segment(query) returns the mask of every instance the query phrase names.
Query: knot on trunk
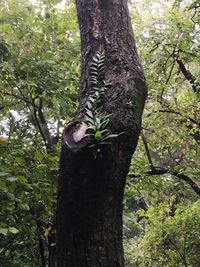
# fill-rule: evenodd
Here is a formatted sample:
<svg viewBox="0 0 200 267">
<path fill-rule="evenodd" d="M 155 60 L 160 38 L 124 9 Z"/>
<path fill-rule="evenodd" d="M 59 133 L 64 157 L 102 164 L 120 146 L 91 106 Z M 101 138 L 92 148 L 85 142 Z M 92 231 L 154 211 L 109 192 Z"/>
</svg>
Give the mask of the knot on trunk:
<svg viewBox="0 0 200 267">
<path fill-rule="evenodd" d="M 72 151 L 77 152 L 83 149 L 87 145 L 89 141 L 87 137 L 86 139 L 86 132 L 88 128 L 87 124 L 84 122 L 72 121 L 74 122 L 70 122 L 65 128 L 63 132 L 63 140 L 64 142 Z"/>
</svg>

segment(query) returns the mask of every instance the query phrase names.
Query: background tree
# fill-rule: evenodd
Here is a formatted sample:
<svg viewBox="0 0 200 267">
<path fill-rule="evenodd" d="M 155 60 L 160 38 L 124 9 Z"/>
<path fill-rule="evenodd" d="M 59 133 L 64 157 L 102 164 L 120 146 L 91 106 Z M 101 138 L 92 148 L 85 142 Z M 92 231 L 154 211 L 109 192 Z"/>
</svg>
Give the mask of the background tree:
<svg viewBox="0 0 200 267">
<path fill-rule="evenodd" d="M 146 70 L 149 87 L 149 97 L 147 102 L 143 120 L 143 132 L 136 155 L 132 162 L 130 174 L 128 180 L 125 200 L 127 211 L 125 215 L 125 236 L 128 236 L 125 240 L 129 260 L 135 266 L 199 266 L 198 242 L 196 238 L 199 230 L 199 225 L 196 221 L 199 204 L 199 115 L 199 93 L 198 89 L 199 83 L 199 30 L 197 25 L 199 21 L 199 7 L 195 1 L 192 5 L 191 1 L 144 1 L 142 4 L 138 2 L 132 5 L 135 23 L 142 33 L 141 38 L 138 35 L 140 52 Z M 153 8 L 150 13 L 146 10 L 151 4 Z M 136 212 L 130 214 L 131 210 Z"/>
<path fill-rule="evenodd" d="M 60 128 L 64 125 L 66 119 L 71 117 L 75 109 L 78 96 L 76 90 L 79 84 L 78 78 L 79 70 L 79 39 L 77 31 L 75 12 L 74 6 L 70 2 L 65 11 L 55 9 L 56 1 L 39 2 L 34 6 L 25 0 L 15 1 L 1 1 L 0 8 L 0 39 L 1 45 L 0 56 L 1 60 L 0 73 L 1 86 L 0 91 L 1 118 L 0 133 L 0 189 L 1 214 L 0 227 L 1 238 L 0 261 L 2 266 L 41 266 L 41 259 L 44 267 L 44 259 L 47 255 L 48 234 L 51 230 L 51 219 L 53 215 L 55 204 L 58 169 Z"/>
</svg>

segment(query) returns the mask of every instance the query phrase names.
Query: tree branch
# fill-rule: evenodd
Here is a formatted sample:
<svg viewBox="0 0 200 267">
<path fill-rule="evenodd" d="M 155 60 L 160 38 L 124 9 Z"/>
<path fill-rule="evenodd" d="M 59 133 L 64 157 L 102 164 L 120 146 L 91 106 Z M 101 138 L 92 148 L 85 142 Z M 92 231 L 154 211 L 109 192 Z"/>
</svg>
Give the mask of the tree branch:
<svg viewBox="0 0 200 267">
<path fill-rule="evenodd" d="M 188 69 L 187 70 L 182 60 L 180 59 L 178 54 L 174 54 L 174 57 L 179 66 L 181 72 L 184 76 L 186 79 L 187 80 L 189 81 L 192 86 L 194 92 L 196 93 L 200 93 L 199 84 L 196 79 Z"/>
<path fill-rule="evenodd" d="M 181 116 L 182 117 L 183 117 L 182 123 L 183 122 L 187 122 L 188 119 L 191 123 L 188 125 L 185 126 L 189 129 L 193 129 L 195 127 L 192 124 L 192 123 L 198 125 L 196 126 L 200 127 L 200 123 L 194 119 L 190 117 L 182 115 L 179 111 L 176 111 L 172 109 L 165 109 L 161 110 L 153 111 L 147 115 L 147 117 L 151 116 L 154 113 L 160 112 L 161 113 L 169 113 Z M 200 133 L 198 128 L 197 130 L 194 130 L 196 131 L 190 134 L 193 137 L 197 143 L 199 143 L 200 139 Z"/>
<path fill-rule="evenodd" d="M 179 173 L 175 171 L 171 171 L 170 173 L 174 176 L 175 176 L 180 179 L 186 182 L 187 184 L 191 186 L 191 188 L 195 191 L 198 196 L 200 196 L 200 187 L 188 176 L 182 173 Z"/>
<path fill-rule="evenodd" d="M 165 113 L 169 113 L 182 116 L 183 117 L 184 117 L 189 120 L 193 123 L 199 126 L 200 128 L 200 123 L 194 119 L 190 117 L 187 117 L 182 114 L 178 111 L 176 111 L 172 109 L 163 109 L 161 110 L 153 111 L 146 116 L 148 117 L 152 115 L 152 113 L 158 113 L 156 112 Z"/>
<path fill-rule="evenodd" d="M 21 97 L 18 95 L 12 93 L 2 92 L 3 96 L 4 95 L 10 96 L 25 102 L 29 104 L 32 104 L 27 98 Z"/>
<path fill-rule="evenodd" d="M 48 144 L 46 138 L 44 134 L 38 118 L 37 113 L 38 108 L 35 102 L 35 97 L 33 100 L 33 109 L 35 121 L 38 127 L 40 133 L 47 149 L 48 149 Z"/>
<path fill-rule="evenodd" d="M 44 141 L 45 145 L 48 150 L 51 150 L 53 145 L 57 143 L 59 138 L 51 136 L 44 114 L 43 109 L 43 101 L 42 97 L 38 97 L 37 95 L 37 97 L 33 99 L 34 115 L 35 120 L 38 127 L 40 133 Z M 38 99 L 39 103 L 37 106 L 36 102 L 36 99 Z"/>
<path fill-rule="evenodd" d="M 144 174 L 144 175 L 149 176 L 157 175 L 170 174 L 175 177 L 186 182 L 193 190 L 199 197 L 200 195 L 200 187 L 188 176 L 186 174 L 180 173 L 174 170 L 169 169 L 171 168 L 154 167 L 154 168 Z M 132 174 L 132 173 L 128 175 L 130 178 L 135 178 L 140 177 L 140 175 Z"/>
<path fill-rule="evenodd" d="M 154 169 L 153 161 L 152 161 L 148 145 L 147 141 L 142 131 L 141 136 L 142 140 L 145 148 L 148 160 L 152 170 Z"/>
<path fill-rule="evenodd" d="M 46 138 L 47 144 L 48 149 L 51 149 L 52 145 L 51 139 L 52 140 L 47 124 L 46 120 L 44 116 L 43 107 L 43 101 L 42 97 L 39 97 L 38 113 L 38 117 L 40 122 L 40 126 L 45 137 Z"/>
</svg>

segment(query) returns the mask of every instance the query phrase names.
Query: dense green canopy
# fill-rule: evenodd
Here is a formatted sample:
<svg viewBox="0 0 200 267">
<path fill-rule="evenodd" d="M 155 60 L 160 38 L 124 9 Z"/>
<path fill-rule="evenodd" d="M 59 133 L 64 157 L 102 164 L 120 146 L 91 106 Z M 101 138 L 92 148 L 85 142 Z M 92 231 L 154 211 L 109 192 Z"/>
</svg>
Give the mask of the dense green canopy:
<svg viewBox="0 0 200 267">
<path fill-rule="evenodd" d="M 180 0 L 173 1 L 157 0 L 130 0 L 130 8 L 137 45 L 146 75 L 149 93 L 143 118 L 143 129 L 138 147 L 130 167 L 124 199 L 124 243 L 127 266 L 171 267 L 180 266 L 200 266 L 200 160 L 198 146 L 200 142 L 200 107 L 199 103 L 200 85 L 200 1 Z M 48 236 L 51 232 L 56 196 L 59 161 L 60 138 L 64 124 L 70 121 L 77 106 L 79 95 L 80 48 L 79 31 L 73 1 L 66 1 L 66 4 L 58 5 L 59 0 L 44 1 L 12 0 L 5 0 L 0 2 L 0 262 L 2 267 L 40 267 L 40 245 L 41 239 L 44 245 L 46 259 L 48 252 Z"/>
</svg>

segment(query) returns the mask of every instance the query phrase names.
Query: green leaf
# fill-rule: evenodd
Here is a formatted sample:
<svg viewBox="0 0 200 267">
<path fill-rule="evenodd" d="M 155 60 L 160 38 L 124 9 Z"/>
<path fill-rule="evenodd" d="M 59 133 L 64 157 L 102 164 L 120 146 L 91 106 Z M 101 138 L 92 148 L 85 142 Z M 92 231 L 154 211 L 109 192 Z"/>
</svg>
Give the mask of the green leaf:
<svg viewBox="0 0 200 267">
<path fill-rule="evenodd" d="M 7 179 L 9 182 L 13 182 L 18 180 L 18 178 L 13 176 L 12 177 L 8 177 Z"/>
<path fill-rule="evenodd" d="M 89 116 L 91 118 L 95 117 L 94 116 L 92 112 L 93 111 L 91 111 L 87 109 L 86 113 L 88 117 Z"/>
<path fill-rule="evenodd" d="M 0 172 L 0 177 L 3 177 L 9 175 L 9 173 L 4 172 Z"/>
<path fill-rule="evenodd" d="M 8 231 L 8 229 L 4 228 L 0 228 L 0 234 L 4 235 L 5 237 L 7 235 Z"/>
<path fill-rule="evenodd" d="M 16 234 L 20 231 L 14 227 L 10 227 L 9 230 L 11 233 Z"/>
</svg>

